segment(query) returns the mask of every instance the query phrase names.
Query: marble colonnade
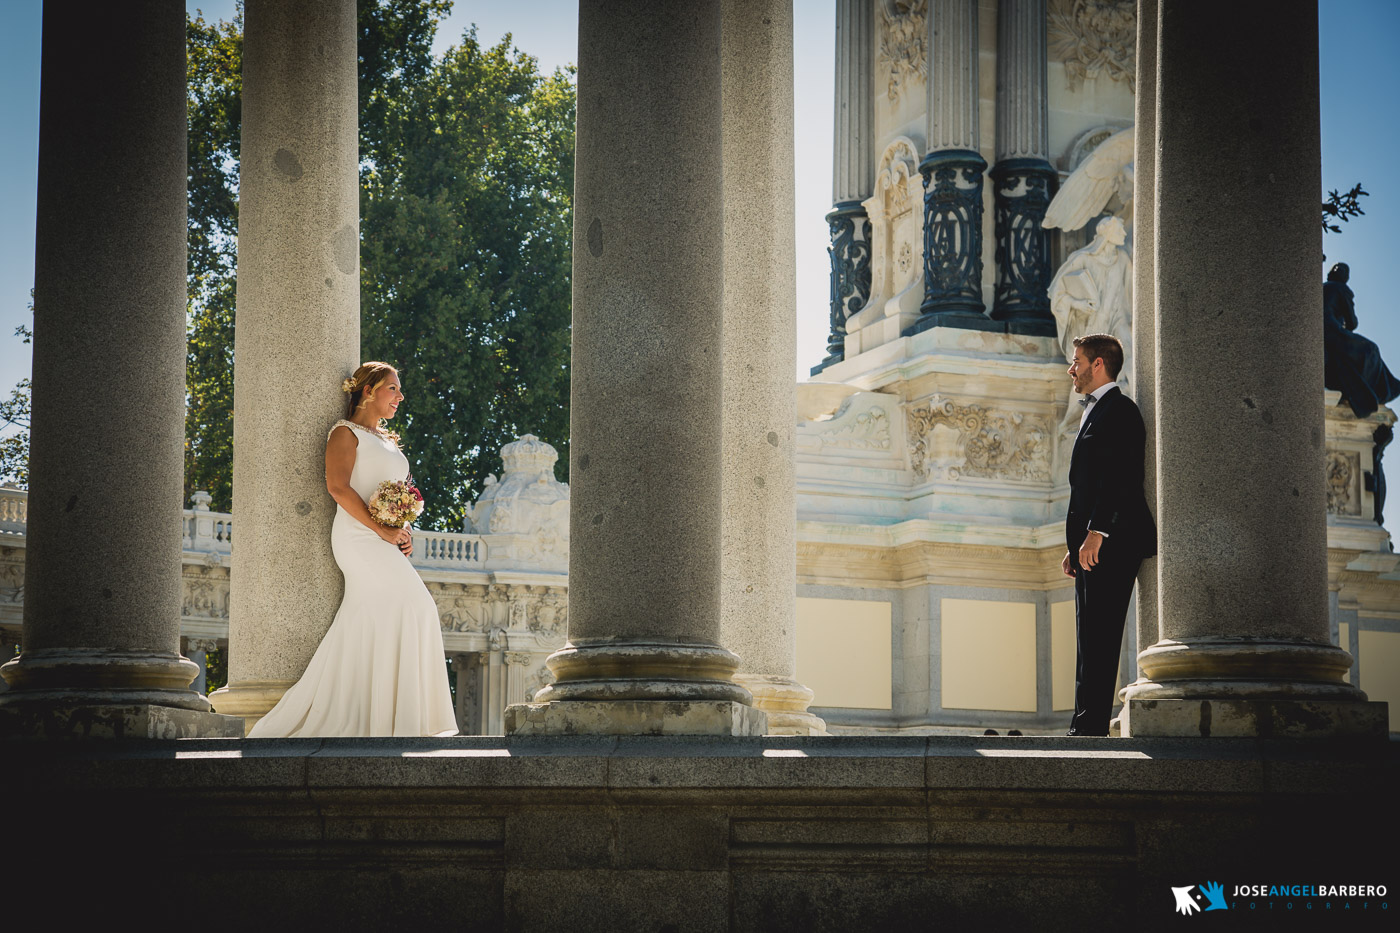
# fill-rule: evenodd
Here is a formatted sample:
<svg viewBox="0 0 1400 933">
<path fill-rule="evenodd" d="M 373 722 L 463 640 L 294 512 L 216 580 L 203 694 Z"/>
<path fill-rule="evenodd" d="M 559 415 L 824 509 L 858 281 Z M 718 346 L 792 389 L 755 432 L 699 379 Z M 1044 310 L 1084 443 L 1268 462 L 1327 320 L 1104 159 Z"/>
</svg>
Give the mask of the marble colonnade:
<svg viewBox="0 0 1400 933">
<path fill-rule="evenodd" d="M 334 616 L 344 587 L 329 544 L 335 504 L 326 494 L 322 461 L 326 426 L 345 415 L 340 381 L 359 364 L 358 108 L 356 3 L 352 0 L 248 0 L 245 17 L 234 429 L 234 508 L 240 532 L 231 570 L 229 684 L 213 696 L 216 709 L 244 717 L 250 728 L 300 676 Z"/>
<path fill-rule="evenodd" d="M 1046 292 L 1051 278 L 1049 235 L 1040 225 L 1058 182 L 1058 173 L 1049 161 L 1047 65 L 1047 0 L 999 0 L 998 9 L 996 137 L 996 162 L 990 173 L 995 190 L 996 282 L 992 319 L 1005 322 L 1009 332 L 1054 337 L 1057 331 Z"/>
<path fill-rule="evenodd" d="M 825 724 L 807 711 L 814 693 L 795 680 L 796 621 L 795 400 L 795 305 L 793 53 L 792 0 L 724 0 L 722 11 L 722 76 L 724 191 L 723 449 L 721 591 L 721 644 L 740 655 L 739 681 L 752 692 L 755 706 L 767 713 L 769 733 L 822 734 Z"/>
<path fill-rule="evenodd" d="M 983 177 L 988 165 L 980 153 L 978 0 L 945 0 L 929 4 L 927 19 L 929 61 L 927 86 L 926 155 L 918 167 L 924 178 L 924 263 L 925 293 L 920 316 L 908 331 L 915 333 L 937 326 L 979 330 L 1003 330 L 1005 325 L 986 317 L 982 291 L 983 257 Z"/>
<path fill-rule="evenodd" d="M 1145 495 L 1153 513 L 1157 514 L 1157 439 L 1152 427 L 1156 421 L 1155 250 L 1155 205 L 1157 26 L 1157 0 L 1137 0 L 1137 91 L 1135 97 L 1135 148 L 1134 203 L 1139 206 L 1135 216 L 1134 233 L 1133 329 L 1132 394 L 1149 429 L 1146 434 Z M 1155 643 L 1158 636 L 1158 557 L 1145 560 L 1138 576 L 1136 599 L 1137 644 L 1140 649 Z M 1139 665 L 1133 672 L 1140 681 L 1143 676 Z"/>
<path fill-rule="evenodd" d="M 185 8 L 175 0 L 93 8 L 75 19 L 58 3 L 44 8 L 36 246 L 31 468 L 22 655 L 2 669 L 12 689 L 0 695 L 0 734 L 53 737 L 90 736 L 167 738 L 239 732 L 239 721 L 212 713 L 207 698 L 189 688 L 200 669 L 180 655 L 182 450 L 184 437 L 186 242 Z"/>
<path fill-rule="evenodd" d="M 569 643 L 548 660 L 557 681 L 506 714 L 506 730 L 516 734 L 604 733 L 754 735 L 766 731 L 766 718 L 734 676 L 740 659 L 720 645 L 724 239 L 721 71 L 722 0 L 699 0 L 659 16 L 648 2 L 585 0 L 580 4 L 572 358 Z"/>
<path fill-rule="evenodd" d="M 1209 18 L 1185 0 L 1159 0 L 1141 5 L 1155 20 L 1155 76 L 1154 154 L 1147 203 L 1153 205 L 1150 243 L 1155 305 L 1153 327 L 1157 515 L 1160 529 L 1155 641 L 1138 656 L 1143 675 L 1127 689 L 1125 733 L 1133 735 L 1321 736 L 1386 733 L 1386 709 L 1343 680 L 1352 658 L 1330 642 L 1327 599 L 1325 494 L 1320 467 L 1324 442 L 1316 273 L 1322 259 L 1316 207 L 1321 167 L 1317 4 L 1235 3 L 1216 8 Z M 1268 229 L 1268 237 L 1240 237 L 1239 229 Z"/>
<path fill-rule="evenodd" d="M 874 0 L 836 0 L 834 129 L 833 134 L 833 208 L 826 216 L 830 234 L 830 330 L 826 357 L 812 370 L 813 374 L 845 358 L 846 320 L 863 309 L 870 296 L 871 224 L 862 202 L 871 195 L 874 181 L 873 122 L 873 58 Z"/>
</svg>

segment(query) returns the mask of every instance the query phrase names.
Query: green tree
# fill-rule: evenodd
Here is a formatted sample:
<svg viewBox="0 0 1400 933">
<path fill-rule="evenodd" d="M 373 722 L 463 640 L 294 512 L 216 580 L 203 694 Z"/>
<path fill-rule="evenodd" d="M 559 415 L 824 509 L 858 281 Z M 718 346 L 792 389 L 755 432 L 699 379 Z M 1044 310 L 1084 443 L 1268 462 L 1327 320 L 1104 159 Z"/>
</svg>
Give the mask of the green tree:
<svg viewBox="0 0 1400 933">
<path fill-rule="evenodd" d="M 0 437 L 0 484 L 28 489 L 29 435 L 31 412 L 31 380 L 27 377 L 20 380 L 13 389 L 9 398 L 0 402 L 0 432 L 9 432 Z M 23 343 L 30 344 L 33 334 L 27 325 L 18 325 L 14 334 L 22 338 Z M 30 312 L 33 313 L 33 291 L 31 290 Z"/>
<path fill-rule="evenodd" d="M 366 170 L 362 192 L 362 340 L 366 357 L 387 359 L 400 368 L 408 397 L 399 428 L 427 503 L 423 524 L 441 529 L 459 528 L 474 487 L 500 464 L 499 447 L 528 430 L 556 446 L 567 463 L 571 208 L 574 102 L 572 72 L 540 77 L 534 59 L 511 48 L 509 35 L 494 47 L 481 48 L 472 30 L 423 79 L 404 88 L 385 108 L 383 156 Z"/>
<path fill-rule="evenodd" d="M 189 228 L 186 440 L 185 451 L 185 503 L 197 488 L 209 491 L 215 511 L 230 511 L 232 502 L 233 384 L 233 346 L 237 217 L 241 116 L 242 9 L 240 3 L 232 23 L 206 24 L 201 17 L 187 18 L 188 170 L 188 224 Z"/>
<path fill-rule="evenodd" d="M 1369 195 L 1358 182 L 1351 190 L 1344 194 L 1335 189 L 1329 192 L 1321 207 L 1324 232 L 1341 233 L 1341 227 L 1332 221 L 1345 222 L 1365 214 L 1358 199 Z"/>
<path fill-rule="evenodd" d="M 499 469 L 499 447 L 526 430 L 557 446 L 567 464 L 569 285 L 574 97 L 573 71 L 540 76 L 534 59 L 513 49 L 509 37 L 484 50 L 471 30 L 438 61 L 430 52 L 438 23 L 451 6 L 446 0 L 361 0 L 359 7 L 362 357 L 385 359 L 400 367 L 409 397 L 399 429 L 428 503 L 423 526 L 456 529 L 484 475 Z M 231 506 L 233 325 L 240 115 L 241 9 L 232 23 L 212 25 L 189 19 L 190 127 L 190 327 L 186 494 L 205 487 L 221 511 Z"/>
</svg>

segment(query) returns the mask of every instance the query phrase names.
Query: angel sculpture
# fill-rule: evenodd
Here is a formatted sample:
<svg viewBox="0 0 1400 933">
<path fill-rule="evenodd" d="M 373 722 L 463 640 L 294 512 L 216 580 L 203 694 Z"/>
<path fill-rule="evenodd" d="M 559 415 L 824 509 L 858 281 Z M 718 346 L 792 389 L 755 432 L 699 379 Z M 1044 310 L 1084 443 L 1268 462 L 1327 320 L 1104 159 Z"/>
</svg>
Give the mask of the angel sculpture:
<svg viewBox="0 0 1400 933">
<path fill-rule="evenodd" d="M 1131 231 L 1133 212 L 1134 161 L 1135 131 L 1131 127 L 1110 135 L 1092 151 L 1067 179 L 1049 205 L 1042 223 L 1043 229 L 1058 228 L 1068 231 L 1078 230 L 1102 212 L 1116 194 L 1123 207 L 1115 214 L 1122 220 L 1126 231 Z"/>
</svg>

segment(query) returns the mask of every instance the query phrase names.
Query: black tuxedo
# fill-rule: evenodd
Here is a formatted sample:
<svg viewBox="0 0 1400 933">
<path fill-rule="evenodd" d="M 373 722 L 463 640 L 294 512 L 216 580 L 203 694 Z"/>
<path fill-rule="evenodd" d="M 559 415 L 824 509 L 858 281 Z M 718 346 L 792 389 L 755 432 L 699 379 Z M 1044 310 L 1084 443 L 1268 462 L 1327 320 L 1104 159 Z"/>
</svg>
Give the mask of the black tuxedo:
<svg viewBox="0 0 1400 933">
<path fill-rule="evenodd" d="M 1077 633 L 1076 704 L 1072 734 L 1107 735 L 1126 613 L 1141 560 L 1156 554 L 1156 527 L 1144 495 L 1145 427 L 1137 405 L 1114 386 L 1092 406 L 1074 445 L 1069 472 L 1070 498 L 1066 524 L 1066 542 L 1075 576 Z M 1099 564 L 1090 571 L 1080 567 L 1078 552 L 1091 528 L 1108 536 L 1101 543 Z"/>
</svg>

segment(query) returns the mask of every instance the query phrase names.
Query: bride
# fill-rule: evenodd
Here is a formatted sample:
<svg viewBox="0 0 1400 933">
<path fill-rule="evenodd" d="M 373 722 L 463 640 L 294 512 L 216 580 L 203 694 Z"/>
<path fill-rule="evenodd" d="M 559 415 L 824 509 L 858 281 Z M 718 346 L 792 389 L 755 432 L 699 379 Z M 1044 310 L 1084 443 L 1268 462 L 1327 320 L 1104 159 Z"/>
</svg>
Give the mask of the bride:
<svg viewBox="0 0 1400 933">
<path fill-rule="evenodd" d="M 404 397 L 397 371 L 384 362 L 367 362 L 341 385 L 348 396 L 348 420 L 338 420 L 329 433 L 325 456 L 326 488 L 338 504 L 330 536 L 334 557 L 345 578 L 344 600 L 302 677 L 248 733 L 249 738 L 308 736 L 415 736 L 457 733 L 436 604 L 408 559 L 413 549 L 410 529 L 381 525 L 372 518 L 366 504 L 383 481 L 406 479 L 410 467 L 394 436 L 379 424 L 394 415 Z"/>
</svg>

